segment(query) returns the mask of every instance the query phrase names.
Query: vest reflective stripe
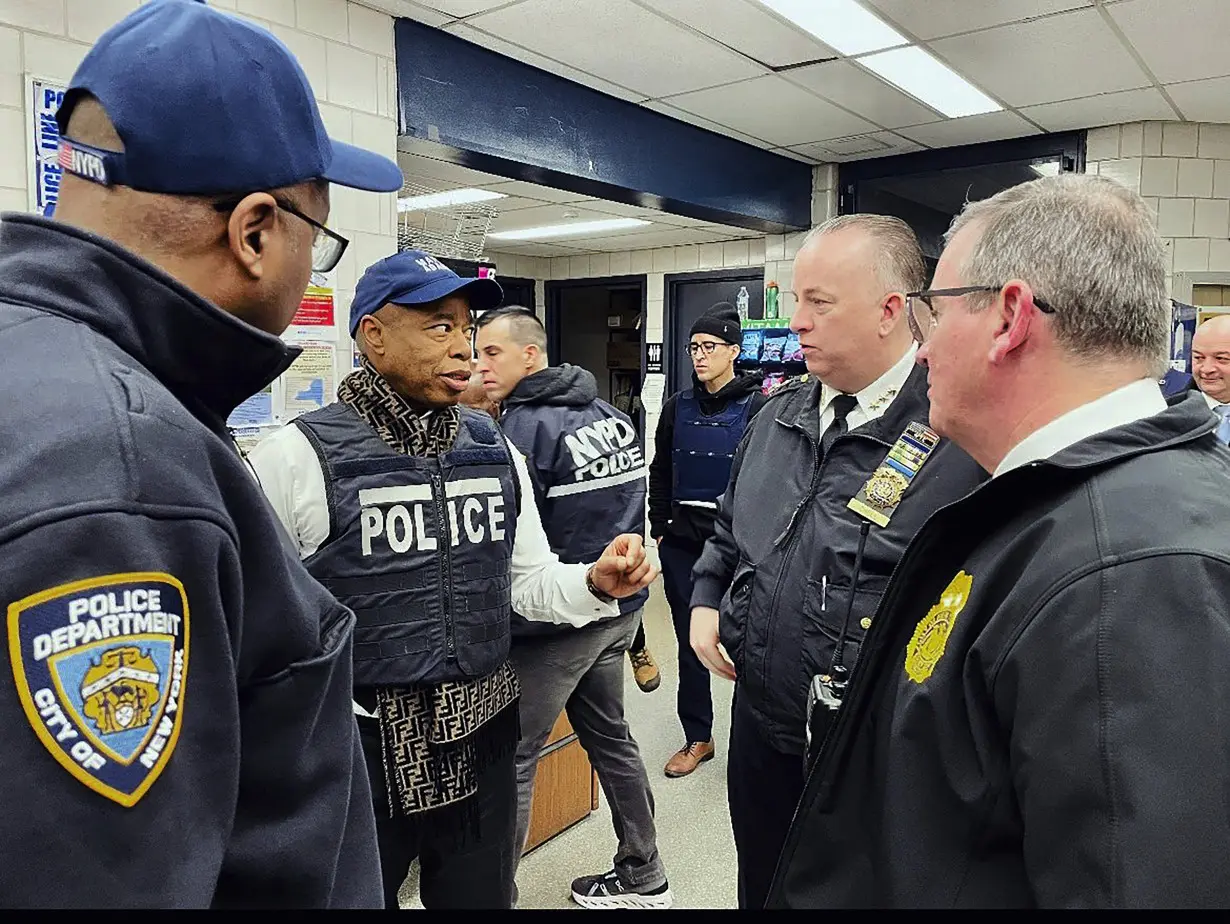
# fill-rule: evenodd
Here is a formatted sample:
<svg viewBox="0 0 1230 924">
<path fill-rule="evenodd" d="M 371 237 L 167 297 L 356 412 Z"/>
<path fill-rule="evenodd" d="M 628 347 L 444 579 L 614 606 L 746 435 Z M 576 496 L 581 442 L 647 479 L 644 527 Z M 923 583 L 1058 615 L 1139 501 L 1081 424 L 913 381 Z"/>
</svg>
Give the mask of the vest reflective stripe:
<svg viewBox="0 0 1230 924">
<path fill-rule="evenodd" d="M 751 394 L 730 402 L 717 415 L 704 416 L 693 390 L 689 389 L 680 393 L 677 403 L 672 452 L 673 498 L 678 503 L 704 502 L 713 503 L 724 493 L 728 484 L 733 457 L 748 423 L 751 407 Z"/>
<path fill-rule="evenodd" d="M 349 406 L 334 404 L 295 420 L 317 452 L 325 475 L 330 515 L 330 536 L 305 563 L 309 571 L 358 617 L 354 640 L 356 685 L 426 685 L 484 677 L 507 658 L 511 607 L 510 565 L 517 515 L 516 477 L 505 441 L 491 418 L 464 408 L 454 448 L 439 457 L 411 457 L 393 451 Z"/>
<path fill-rule="evenodd" d="M 644 479 L 647 474 L 647 469 L 642 466 L 621 474 L 602 478 L 568 484 L 556 485 L 547 490 L 546 497 L 551 498 L 601 490 Z"/>
</svg>

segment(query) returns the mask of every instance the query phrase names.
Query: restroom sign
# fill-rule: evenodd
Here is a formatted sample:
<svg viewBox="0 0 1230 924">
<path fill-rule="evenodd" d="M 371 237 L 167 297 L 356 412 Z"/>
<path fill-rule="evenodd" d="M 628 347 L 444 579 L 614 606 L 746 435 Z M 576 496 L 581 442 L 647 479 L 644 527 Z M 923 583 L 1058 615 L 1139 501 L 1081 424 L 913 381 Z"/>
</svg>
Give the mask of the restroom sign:
<svg viewBox="0 0 1230 924">
<path fill-rule="evenodd" d="M 646 342 L 645 373 L 663 373 L 663 344 L 660 342 Z"/>
</svg>

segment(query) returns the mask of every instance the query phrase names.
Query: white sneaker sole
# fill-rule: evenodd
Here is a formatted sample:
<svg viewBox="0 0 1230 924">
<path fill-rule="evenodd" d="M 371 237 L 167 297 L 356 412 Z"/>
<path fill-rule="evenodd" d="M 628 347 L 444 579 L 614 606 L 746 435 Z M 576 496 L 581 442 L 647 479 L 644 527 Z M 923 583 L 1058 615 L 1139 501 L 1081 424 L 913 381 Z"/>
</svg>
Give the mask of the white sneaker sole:
<svg viewBox="0 0 1230 924">
<path fill-rule="evenodd" d="M 668 909 L 672 907 L 674 896 L 669 888 L 661 894 L 645 895 L 631 892 L 621 896 L 587 896 L 572 892 L 572 899 L 583 908 L 604 910 L 609 909 Z"/>
</svg>

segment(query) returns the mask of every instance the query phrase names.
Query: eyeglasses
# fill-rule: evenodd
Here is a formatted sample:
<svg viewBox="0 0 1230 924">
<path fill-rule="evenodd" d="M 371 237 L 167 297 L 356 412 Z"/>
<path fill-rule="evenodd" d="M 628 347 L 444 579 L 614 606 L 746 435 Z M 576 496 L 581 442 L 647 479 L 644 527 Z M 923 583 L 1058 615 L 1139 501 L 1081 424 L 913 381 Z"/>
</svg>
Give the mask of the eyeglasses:
<svg viewBox="0 0 1230 924">
<path fill-rule="evenodd" d="M 280 209 L 304 221 L 315 229 L 312 247 L 312 271 L 318 273 L 327 273 L 335 268 L 346 251 L 349 241 L 305 214 L 285 199 L 275 196 L 274 201 Z M 224 214 L 233 211 L 244 197 L 239 196 L 213 203 L 214 210 Z"/>
<path fill-rule="evenodd" d="M 955 297 L 978 293 L 998 293 L 1004 286 L 969 286 L 943 289 L 923 290 L 906 294 L 906 314 L 910 331 L 916 342 L 922 344 L 932 335 L 938 322 L 931 300 L 936 297 Z M 1032 302 L 1042 313 L 1053 314 L 1056 310 L 1045 300 L 1035 295 Z"/>
<path fill-rule="evenodd" d="M 707 356 L 712 355 L 716 348 L 720 346 L 734 346 L 731 344 L 727 344 L 715 341 L 703 341 L 696 343 L 690 343 L 684 346 L 685 353 L 693 357 L 698 355 L 702 352 Z"/>
</svg>

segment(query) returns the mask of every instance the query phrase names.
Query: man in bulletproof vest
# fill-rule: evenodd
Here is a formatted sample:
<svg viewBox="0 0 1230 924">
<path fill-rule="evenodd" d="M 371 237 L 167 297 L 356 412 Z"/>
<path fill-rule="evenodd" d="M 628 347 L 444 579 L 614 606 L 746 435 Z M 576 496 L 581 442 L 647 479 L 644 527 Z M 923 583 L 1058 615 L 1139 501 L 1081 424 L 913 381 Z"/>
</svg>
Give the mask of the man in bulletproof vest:
<svg viewBox="0 0 1230 924">
<path fill-rule="evenodd" d="M 160 0 L 142 5 L 103 34 L 76 70 L 57 114 L 62 182 L 54 218 L 6 213 L 0 223 L 0 546 L 0 605 L 7 609 L 10 675 L 0 686 L 1 907 L 379 907 L 376 840 L 367 775 L 351 710 L 353 616 L 314 581 L 291 550 L 224 424 L 235 405 L 279 376 L 300 352 L 281 340 L 313 271 L 332 270 L 347 242 L 322 228 L 330 213 L 330 183 L 390 193 L 401 187 L 396 163 L 328 139 L 309 82 L 291 53 L 271 33 L 195 1 Z"/>
<path fill-rule="evenodd" d="M 518 738 L 518 679 L 508 659 L 512 610 L 531 620 L 581 625 L 620 614 L 617 599 L 637 594 L 657 576 L 638 535 L 619 535 L 589 564 L 561 564 L 547 543 L 523 457 L 511 447 L 489 415 L 457 405 L 471 378 L 473 313 L 498 306 L 503 292 L 493 279 L 463 279 L 423 251 L 405 251 L 372 265 L 357 284 L 349 323 L 363 362 L 339 387 L 337 402 L 298 419 L 260 444 L 250 458 L 266 492 L 312 574 L 356 613 L 354 706 L 372 781 L 386 907 L 398 908 L 398 893 L 413 858 L 421 859 L 420 896 L 426 908 L 508 908 L 512 904 L 517 800 L 514 756 Z"/>
<path fill-rule="evenodd" d="M 538 319 L 526 309 L 511 307 L 484 314 L 477 324 L 477 366 L 490 397 L 502 405 L 501 425 L 511 442 L 525 454 L 536 499 L 552 549 L 563 561 L 578 562 L 595 558 L 612 532 L 645 534 L 645 462 L 635 429 L 629 417 L 598 397 L 596 380 L 588 370 L 570 364 L 548 367 L 546 333 Z M 524 841 L 530 828 L 530 810 L 539 755 L 560 713 L 565 710 L 596 771 L 609 803 L 619 845 L 610 871 L 575 879 L 571 892 L 578 905 L 595 908 L 668 908 L 673 900 L 657 845 L 653 796 L 640 751 L 624 716 L 624 657 L 640 625 L 648 591 L 621 600 L 622 616 L 577 630 L 514 618 L 512 658 L 523 688 L 522 735 L 517 756 L 519 794 L 518 841 Z"/>
</svg>

